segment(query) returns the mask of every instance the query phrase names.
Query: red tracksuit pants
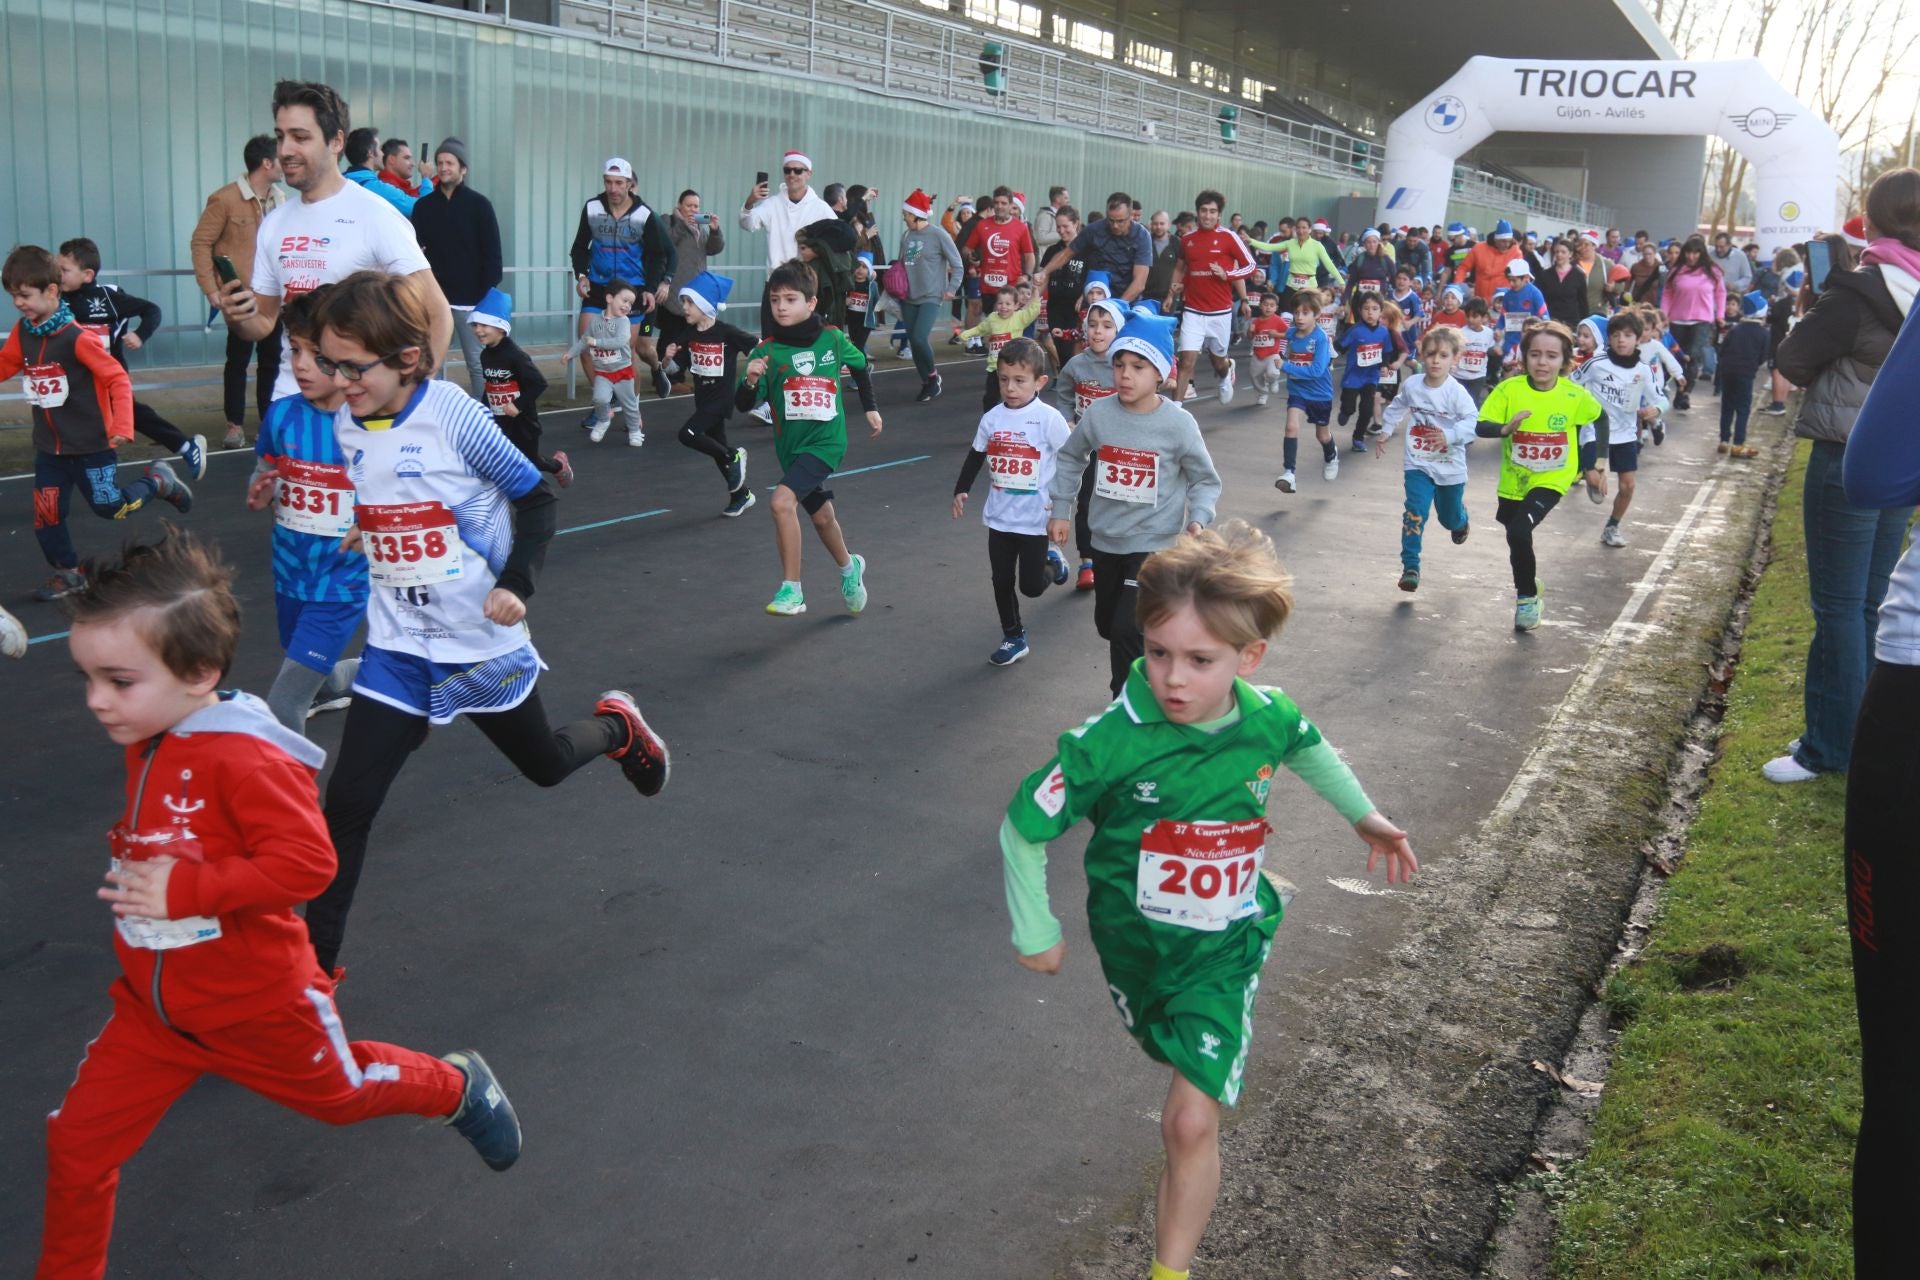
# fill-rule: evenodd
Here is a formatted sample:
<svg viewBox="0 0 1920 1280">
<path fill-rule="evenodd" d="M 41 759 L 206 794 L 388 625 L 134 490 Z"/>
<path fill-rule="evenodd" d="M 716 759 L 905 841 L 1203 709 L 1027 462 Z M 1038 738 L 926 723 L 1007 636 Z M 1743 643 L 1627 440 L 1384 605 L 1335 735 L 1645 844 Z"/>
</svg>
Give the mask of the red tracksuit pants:
<svg viewBox="0 0 1920 1280">
<path fill-rule="evenodd" d="M 95 1280 L 105 1274 L 120 1166 L 135 1154 L 171 1105 L 205 1073 L 220 1076 L 315 1119 L 342 1126 L 385 1115 L 449 1116 L 460 1106 L 464 1090 L 464 1073 L 443 1060 L 398 1046 L 368 1041 L 348 1042 L 328 990 L 316 985 L 273 1013 L 216 1030 L 186 1035 L 163 1024 L 122 978 L 113 986 L 114 1014 L 88 1049 L 61 1107 L 49 1116 L 46 1209 L 38 1280 Z"/>
</svg>

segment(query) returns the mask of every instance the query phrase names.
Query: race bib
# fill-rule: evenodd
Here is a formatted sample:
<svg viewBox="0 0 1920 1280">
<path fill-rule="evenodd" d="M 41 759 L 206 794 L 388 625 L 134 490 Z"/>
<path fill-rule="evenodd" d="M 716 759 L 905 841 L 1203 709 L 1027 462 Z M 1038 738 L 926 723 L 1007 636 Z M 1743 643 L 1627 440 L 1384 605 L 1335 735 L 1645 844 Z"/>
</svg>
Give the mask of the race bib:
<svg viewBox="0 0 1920 1280">
<path fill-rule="evenodd" d="M 1279 335 L 1272 331 L 1255 331 L 1251 338 L 1253 354 L 1258 358 L 1267 358 L 1273 354 L 1279 343 Z"/>
<path fill-rule="evenodd" d="M 725 350 L 723 344 L 694 342 L 689 345 L 690 370 L 696 378 L 715 379 L 723 377 Z"/>
<path fill-rule="evenodd" d="M 1378 380 L 1381 386 L 1389 386 L 1398 385 L 1400 372 L 1397 367 L 1390 367 L 1382 370 Z"/>
<path fill-rule="evenodd" d="M 1092 403 L 1115 394 L 1115 388 L 1082 381 L 1076 383 L 1077 414 L 1083 414 Z"/>
<path fill-rule="evenodd" d="M 1154 451 L 1129 449 L 1111 445 L 1100 445 L 1098 452 L 1094 492 L 1096 496 L 1122 502 L 1151 505 L 1157 502 L 1158 454 Z"/>
<path fill-rule="evenodd" d="M 997 436 L 990 441 L 987 460 L 989 477 L 993 488 L 1011 494 L 1025 494 L 1038 492 L 1038 474 L 1041 458 L 1040 450 L 1021 438 L 1003 439 Z"/>
<path fill-rule="evenodd" d="M 295 532 L 338 538 L 344 538 L 354 526 L 355 493 L 344 466 L 283 457 L 275 464 L 279 474 L 276 491 L 275 520 L 277 524 Z"/>
<path fill-rule="evenodd" d="M 1150 920 L 1205 931 L 1220 931 L 1236 920 L 1260 915 L 1257 892 L 1268 824 L 1263 817 L 1240 822 L 1156 822 L 1142 833 L 1137 874 L 1137 910 Z"/>
<path fill-rule="evenodd" d="M 453 512 L 440 502 L 426 502 L 389 505 L 361 505 L 357 519 L 369 565 L 369 578 L 375 587 L 407 588 L 449 581 L 462 576 L 464 551 Z"/>
<path fill-rule="evenodd" d="M 1420 423 L 1410 428 L 1408 435 L 1410 446 L 1416 454 L 1429 457 L 1445 456 L 1449 453 L 1450 447 L 1445 434 L 1441 429 L 1430 424 Z"/>
<path fill-rule="evenodd" d="M 846 301 L 846 308 L 849 314 L 858 313 L 863 315 L 868 311 L 869 299 L 868 294 L 864 291 L 857 291 L 848 295 Z"/>
<path fill-rule="evenodd" d="M 489 380 L 485 381 L 486 401 L 489 407 L 498 417 L 505 408 L 515 404 L 520 394 L 520 387 L 516 380 Z"/>
<path fill-rule="evenodd" d="M 1330 339 L 1334 336 L 1337 326 L 1337 317 L 1329 313 L 1318 317 L 1317 325 Z"/>
<path fill-rule="evenodd" d="M 988 350 L 990 354 L 996 355 L 1017 335 L 1010 333 L 997 333 L 988 335 Z"/>
<path fill-rule="evenodd" d="M 1535 433 L 1516 430 L 1510 439 L 1510 457 L 1516 465 L 1531 472 L 1541 473 L 1558 471 L 1564 467 L 1569 451 L 1568 439 L 1565 433 Z"/>
<path fill-rule="evenodd" d="M 998 289 L 1006 286 L 1009 278 L 1004 271 L 983 271 L 982 281 L 984 287 Z"/>
<path fill-rule="evenodd" d="M 1315 355 L 1310 345 L 1307 349 L 1291 348 L 1289 351 L 1288 362 L 1292 366 L 1304 369 L 1313 366 Z"/>
<path fill-rule="evenodd" d="M 1288 278 L 1290 289 L 1296 292 L 1310 288 L 1315 284 L 1317 277 L 1314 273 L 1299 274 L 1290 272 Z"/>
<path fill-rule="evenodd" d="M 1482 349 L 1469 348 L 1462 351 L 1459 361 L 1459 367 L 1468 378 L 1482 377 L 1486 369 L 1487 352 Z"/>
<path fill-rule="evenodd" d="M 1357 343 L 1355 350 L 1355 364 L 1361 368 L 1377 366 L 1382 362 L 1382 343 Z"/>
<path fill-rule="evenodd" d="M 784 418 L 789 421 L 832 421 L 837 416 L 838 400 L 838 386 L 836 380 L 829 378 L 797 375 L 787 378 L 783 385 Z"/>
<path fill-rule="evenodd" d="M 1503 324 L 1506 334 L 1518 334 L 1522 332 L 1529 318 L 1528 314 L 1524 312 L 1508 312 L 1503 315 Z"/>
<path fill-rule="evenodd" d="M 616 364 L 620 361 L 624 353 L 624 348 L 612 347 L 592 346 L 591 351 L 592 360 L 597 364 L 609 365 Z"/>
<path fill-rule="evenodd" d="M 1380 293 L 1382 284 L 1376 280 L 1363 280 L 1355 282 L 1353 290 L 1357 293 Z"/>
<path fill-rule="evenodd" d="M 196 916 L 169 920 L 155 920 L 132 917 L 116 917 L 114 925 L 127 946 L 141 949 L 166 950 L 189 946 L 222 937 L 220 921 L 215 917 Z M 109 867 L 116 870 L 125 863 L 142 861 L 163 855 L 194 862 L 204 861 L 204 854 L 199 841 L 186 828 L 164 828 L 143 832 L 129 831 L 123 827 L 116 827 L 108 835 L 113 854 Z"/>
<path fill-rule="evenodd" d="M 63 367 L 57 364 L 29 365 L 25 371 L 25 395 L 30 405 L 44 409 L 58 408 L 66 403 L 70 390 L 68 378 Z"/>
</svg>

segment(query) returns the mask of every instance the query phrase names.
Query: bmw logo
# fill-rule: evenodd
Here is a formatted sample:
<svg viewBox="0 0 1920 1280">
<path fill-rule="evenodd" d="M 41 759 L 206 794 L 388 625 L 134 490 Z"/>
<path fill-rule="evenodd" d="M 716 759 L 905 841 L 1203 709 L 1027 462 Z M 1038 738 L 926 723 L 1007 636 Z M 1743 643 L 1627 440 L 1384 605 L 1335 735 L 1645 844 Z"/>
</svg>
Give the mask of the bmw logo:
<svg viewBox="0 0 1920 1280">
<path fill-rule="evenodd" d="M 1456 96 L 1444 95 L 1432 100 L 1425 114 L 1425 122 L 1430 129 L 1439 133 L 1449 133 L 1457 131 L 1464 122 L 1466 110 L 1464 102 Z"/>
</svg>

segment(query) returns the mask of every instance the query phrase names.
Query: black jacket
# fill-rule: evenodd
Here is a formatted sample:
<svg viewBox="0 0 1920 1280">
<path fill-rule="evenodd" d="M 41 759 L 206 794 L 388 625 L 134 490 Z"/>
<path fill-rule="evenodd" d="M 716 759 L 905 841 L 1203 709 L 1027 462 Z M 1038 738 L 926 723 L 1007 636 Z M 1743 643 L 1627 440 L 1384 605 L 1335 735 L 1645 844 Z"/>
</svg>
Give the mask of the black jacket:
<svg viewBox="0 0 1920 1280">
<path fill-rule="evenodd" d="M 410 216 L 416 235 L 435 278 L 452 307 L 472 307 L 503 279 L 501 238 L 496 216 L 490 201 L 462 183 L 449 199 L 437 187 L 417 201 Z"/>
<path fill-rule="evenodd" d="M 1895 297 L 1881 266 L 1870 265 L 1830 275 L 1814 306 L 1797 323 L 1775 352 L 1775 368 L 1794 385 L 1807 389 L 1794 430 L 1799 437 L 1844 443 L 1874 378 L 1884 362 L 1905 319 L 1905 309 Z M 1903 296 L 1911 306 L 1911 282 L 1903 284 Z"/>
<path fill-rule="evenodd" d="M 122 340 L 131 329 L 144 343 L 153 337 L 162 324 L 162 310 L 156 303 L 96 281 L 72 292 L 63 292 L 62 299 L 81 326 L 101 331 L 114 358 L 124 366 L 126 362 Z"/>
<path fill-rule="evenodd" d="M 1731 326 L 1718 344 L 1718 368 L 1721 374 L 1737 377 L 1755 377 L 1767 361 L 1771 350 L 1772 339 L 1765 321 L 1742 321 Z"/>
</svg>

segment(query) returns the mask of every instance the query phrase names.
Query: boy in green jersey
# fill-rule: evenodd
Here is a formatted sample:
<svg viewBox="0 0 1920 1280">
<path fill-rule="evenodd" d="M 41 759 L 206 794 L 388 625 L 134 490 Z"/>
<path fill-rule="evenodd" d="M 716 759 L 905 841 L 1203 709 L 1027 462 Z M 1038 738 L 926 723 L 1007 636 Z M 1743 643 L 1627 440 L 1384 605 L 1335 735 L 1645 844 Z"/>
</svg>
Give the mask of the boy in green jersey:
<svg viewBox="0 0 1920 1280">
<path fill-rule="evenodd" d="M 1237 1105 L 1242 1087 L 1259 976 L 1281 915 L 1281 899 L 1262 872 L 1269 788 L 1278 769 L 1287 767 L 1333 805 L 1370 847 L 1369 872 L 1385 857 L 1390 884 L 1409 879 L 1419 868 L 1405 834 L 1375 809 L 1346 765 L 1280 689 L 1248 684 L 1291 608 L 1290 582 L 1265 535 L 1234 520 L 1220 530 L 1190 533 L 1148 558 L 1138 572 L 1138 613 L 1146 648 L 1113 704 L 1060 739 L 1055 757 L 1020 784 L 1000 829 L 1007 895 L 1018 962 L 1041 973 L 1058 973 L 1065 954 L 1060 925 L 1047 906 L 1044 846 L 1085 817 L 1096 826 L 1085 855 L 1090 933 L 1118 1013 L 1147 1055 L 1173 1069 L 1161 1122 L 1167 1162 L 1159 1184 L 1152 1280 L 1183 1280 L 1218 1192 L 1220 1107 Z"/>
<path fill-rule="evenodd" d="M 1592 394 L 1563 376 L 1571 365 L 1575 344 L 1572 332 L 1559 322 L 1529 323 L 1521 347 L 1525 373 L 1502 381 L 1482 403 L 1476 435 L 1503 440 L 1496 518 L 1506 531 L 1517 597 L 1514 622 L 1515 630 L 1530 631 L 1540 626 L 1543 606 L 1532 533 L 1580 475 L 1578 436 L 1582 427 L 1603 417 L 1605 410 Z M 1585 481 L 1604 495 L 1606 482 L 1598 469 L 1586 471 Z"/>
<path fill-rule="evenodd" d="M 881 433 L 883 423 L 875 404 L 866 357 L 840 330 L 826 325 L 813 313 L 817 286 L 811 267 L 792 259 L 770 273 L 767 296 L 774 324 L 751 354 L 745 376 L 736 393 L 736 408 L 749 412 L 763 400 L 771 407 L 776 453 L 783 474 L 770 503 L 784 581 L 765 611 L 782 616 L 806 612 L 801 580 L 802 538 L 797 511 L 803 508 L 841 572 L 841 592 L 848 611 L 858 614 L 867 604 L 863 556 L 848 553 L 826 482 L 843 461 L 848 441 L 841 396 L 840 369 L 851 370 L 873 437 Z"/>
</svg>

